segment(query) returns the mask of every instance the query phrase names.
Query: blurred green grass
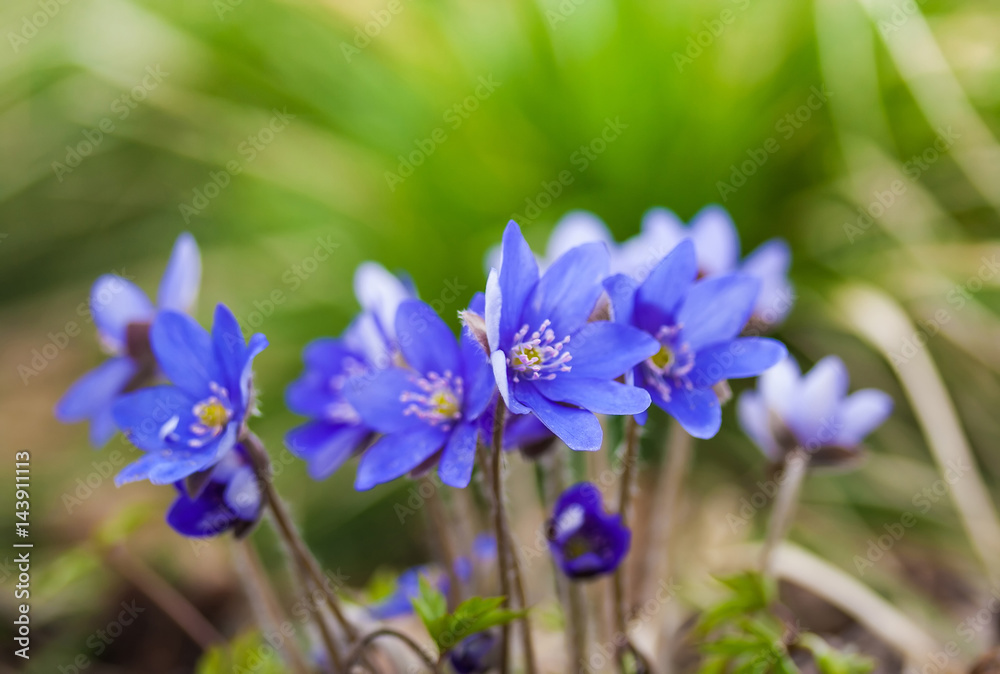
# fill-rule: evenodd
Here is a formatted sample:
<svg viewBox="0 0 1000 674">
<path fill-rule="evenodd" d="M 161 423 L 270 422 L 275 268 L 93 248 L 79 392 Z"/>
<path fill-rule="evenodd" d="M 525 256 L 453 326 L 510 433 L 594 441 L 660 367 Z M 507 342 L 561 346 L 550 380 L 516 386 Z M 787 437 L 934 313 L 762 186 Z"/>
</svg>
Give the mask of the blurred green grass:
<svg viewBox="0 0 1000 674">
<path fill-rule="evenodd" d="M 59 499 L 99 456 L 86 448 L 83 427 L 57 427 L 50 412 L 62 389 L 100 357 L 88 331 L 24 385 L 16 369 L 71 320 L 97 274 L 123 269 L 151 291 L 178 231 L 196 235 L 206 257 L 200 319 L 220 300 L 268 336 L 272 345 L 257 362 L 264 415 L 257 428 L 275 452 L 295 419 L 282 406 L 283 389 L 300 371 L 299 351 L 311 338 L 339 333 L 355 310 L 350 278 L 357 263 L 369 258 L 411 274 L 425 299 L 440 299 L 448 321 L 484 280 L 483 257 L 507 220 L 567 170 L 574 180 L 534 219 L 521 221 L 530 242 L 541 247 L 554 222 L 569 209 L 588 208 L 604 218 L 619 239 L 632 235 L 647 207 L 665 205 L 685 218 L 720 197 L 718 183 L 772 136 L 781 146 L 725 203 L 739 226 L 745 252 L 768 237 L 784 236 L 792 243 L 799 304 L 779 335 L 804 362 L 835 352 L 847 359 L 854 387 L 879 386 L 897 398 L 898 412 L 873 441 L 874 450 L 930 466 L 926 445 L 886 361 L 837 319 L 830 297 L 843 283 L 859 281 L 881 288 L 921 321 L 943 306 L 954 318 L 951 328 L 928 342 L 992 488 L 996 484 L 1000 355 L 998 278 L 991 278 L 963 309 L 948 301 L 948 290 L 976 273 L 981 257 L 997 251 L 999 172 L 969 172 L 975 149 L 995 170 L 1000 111 L 1000 11 L 993 2 L 925 2 L 895 30 L 880 29 L 856 2 L 767 0 L 732 2 L 400 0 L 402 9 L 349 61 L 344 48 L 387 3 L 243 1 L 220 15 L 220 1 L 68 0 L 25 44 L 0 51 L 0 256 L 0 340 L 5 370 L 0 411 L 8 444 L 36 452 L 36 507 L 49 561 L 108 513 L 138 499 L 167 500 L 162 490 L 104 485 L 71 516 Z M 390 505 L 406 495 L 405 483 L 356 495 L 351 467 L 321 485 L 308 480 L 299 464 L 280 477 L 321 557 L 337 561 L 360 584 L 377 562 L 399 568 L 428 554 L 418 527 L 400 527 Z M 933 145 L 942 114 L 970 141 L 969 118 L 936 71 L 915 76 L 886 46 L 925 18 L 989 142 L 945 153 L 910 185 L 904 200 L 852 243 L 844 230 L 911 156 Z M 907 503 L 909 485 L 893 496 L 880 489 L 874 463 L 856 476 L 825 478 L 824 487 L 861 519 L 844 525 L 851 549 L 864 547 L 865 521 L 874 528 Z M 723 434 L 699 447 L 696 479 L 707 485 L 730 482 L 751 490 L 760 473 L 760 458 L 736 428 L 729 410 Z M 53 166 L 108 117 L 115 127 L 73 171 L 57 177 Z M 242 170 L 187 223 L 181 209 L 231 160 Z M 439 129 L 447 136 L 403 182 L 391 188 L 385 177 Z M 41 8 L 38 2 L 11 0 L 0 11 L 8 43 Z M 628 126 L 582 172 L 574 154 L 597 138 L 609 118 Z M 824 85 L 832 97 L 786 138 L 778 124 Z M 113 104 L 158 66 L 167 73 L 122 120 Z M 277 108 L 295 117 L 250 157 L 240 146 L 267 125 Z M 927 541 L 969 556 L 967 544 L 948 531 L 955 519 L 941 510 L 942 526 L 928 525 Z M 457 123 L 448 112 L 474 94 L 482 76 L 500 83 Z M 162 553 L 177 543 L 161 526 L 148 544 L 181 577 L 186 565 Z M 309 264 L 320 238 L 338 246 L 328 261 Z M 702 35 L 702 52 L 678 68 L 678 56 Z M 938 86 L 940 111 L 929 110 L 923 86 Z M 49 638 L 72 644 L 87 621 Z M 733 18 L 714 36 L 710 28 L 725 15 Z M 276 290 L 284 299 L 265 317 Z M 900 583 L 889 578 L 883 591 L 899 591 Z M 465 293 L 445 302 L 453 285 Z M 911 59 L 926 54 L 911 44 Z"/>
</svg>

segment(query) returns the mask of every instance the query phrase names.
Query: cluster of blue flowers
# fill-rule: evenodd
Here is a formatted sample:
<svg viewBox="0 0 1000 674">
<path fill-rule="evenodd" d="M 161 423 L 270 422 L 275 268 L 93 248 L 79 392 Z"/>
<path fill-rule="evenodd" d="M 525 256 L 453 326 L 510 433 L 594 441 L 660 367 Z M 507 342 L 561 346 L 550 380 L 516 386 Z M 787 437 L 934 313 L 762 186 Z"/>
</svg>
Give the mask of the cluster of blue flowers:
<svg viewBox="0 0 1000 674">
<path fill-rule="evenodd" d="M 741 261 L 737 231 L 725 210 L 712 206 L 697 214 L 689 227 L 663 208 L 647 212 L 639 235 L 618 245 L 601 222 L 588 213 L 572 212 L 555 228 L 545 258 L 536 257 L 515 222 L 508 223 L 482 292 L 461 313 L 463 328 L 458 338 L 408 281 L 371 262 L 359 266 L 354 284 L 361 311 L 339 338 L 319 338 L 304 349 L 304 374 L 286 389 L 287 406 L 309 420 L 286 435 L 287 447 L 307 463 L 310 476 L 323 480 L 357 455 L 356 489 L 365 490 L 405 475 L 417 476 L 436 469 L 442 482 L 458 489 L 470 484 L 479 445 L 489 442 L 499 405 L 507 409 L 503 446 L 530 455 L 561 441 L 574 451 L 596 451 L 604 438 L 598 415 L 626 415 L 644 425 L 651 404 L 667 412 L 694 438 L 712 438 L 721 426 L 720 392 L 728 380 L 762 375 L 760 392 L 747 392 L 739 399 L 739 419 L 748 434 L 775 463 L 796 447 L 815 454 L 820 461 L 854 454 L 863 437 L 888 416 L 892 402 L 880 391 L 860 391 L 846 398 L 847 375 L 839 359 L 825 359 L 804 379 L 780 342 L 760 334 L 783 319 L 792 305 L 787 244 L 770 240 Z M 122 279 L 100 278 L 93 289 L 95 297 L 113 280 L 122 289 L 93 310 L 99 336 L 113 357 L 75 384 L 56 408 L 61 421 L 90 420 L 93 444 L 105 444 L 116 425 L 146 455 L 120 472 L 117 483 L 146 479 L 179 490 L 167 521 L 182 534 L 198 537 L 248 529 L 261 514 L 261 492 L 244 440 L 255 406 L 251 362 L 268 344 L 261 334 L 245 340 L 231 310 L 218 305 L 211 334 L 188 316 L 197 294 L 201 265 L 194 240 L 187 233 L 178 239 L 155 307 L 140 290 Z M 550 547 L 561 569 L 572 578 L 587 578 L 614 570 L 627 552 L 630 536 L 617 515 L 605 515 L 599 493 L 592 485 L 576 485 L 561 498 L 550 522 Z"/>
</svg>

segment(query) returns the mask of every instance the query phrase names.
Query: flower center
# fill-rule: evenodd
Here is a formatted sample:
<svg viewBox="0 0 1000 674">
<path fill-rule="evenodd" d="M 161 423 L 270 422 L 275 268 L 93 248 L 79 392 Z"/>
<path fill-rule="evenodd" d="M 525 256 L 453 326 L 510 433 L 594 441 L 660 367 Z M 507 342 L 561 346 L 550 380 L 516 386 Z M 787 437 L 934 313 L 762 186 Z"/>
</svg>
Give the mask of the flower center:
<svg viewBox="0 0 1000 674">
<path fill-rule="evenodd" d="M 224 406 L 219 398 L 213 396 L 200 402 L 193 408 L 193 412 L 200 422 L 200 426 L 204 427 L 211 430 L 218 430 L 228 422 L 230 418 L 230 411 Z"/>
<path fill-rule="evenodd" d="M 403 414 L 416 416 L 434 426 L 440 426 L 446 430 L 452 426 L 454 421 L 461 417 L 461 402 L 463 395 L 463 382 L 461 377 L 456 377 L 447 370 L 443 376 L 433 372 L 417 380 L 416 384 L 420 391 L 404 391 L 400 397 L 400 401 L 407 404 Z"/>
<path fill-rule="evenodd" d="M 694 366 L 695 356 L 686 342 L 681 342 L 679 338 L 682 326 L 662 326 L 656 336 L 661 345 L 660 350 L 644 362 L 644 370 L 648 383 L 668 402 L 674 390 L 694 388 L 688 375 Z"/>
<path fill-rule="evenodd" d="M 570 353 L 564 348 L 570 341 L 569 335 L 557 342 L 549 320 L 545 320 L 537 330 L 528 335 L 530 328 L 526 323 L 514 336 L 514 345 L 510 351 L 507 360 L 508 365 L 516 371 L 512 381 L 519 382 L 522 376 L 527 380 L 554 379 L 557 372 L 568 372 L 571 368 L 568 364 L 572 358 Z"/>
<path fill-rule="evenodd" d="M 591 543 L 584 535 L 575 535 L 567 540 L 563 548 L 563 553 L 566 558 L 573 560 L 593 551 Z"/>
</svg>

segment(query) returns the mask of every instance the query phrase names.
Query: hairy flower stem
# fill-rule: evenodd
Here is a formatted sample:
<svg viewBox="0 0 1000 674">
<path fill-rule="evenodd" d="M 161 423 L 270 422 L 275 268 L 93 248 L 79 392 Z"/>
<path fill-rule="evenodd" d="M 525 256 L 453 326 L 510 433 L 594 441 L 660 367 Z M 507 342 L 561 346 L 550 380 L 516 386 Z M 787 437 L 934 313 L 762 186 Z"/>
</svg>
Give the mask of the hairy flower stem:
<svg viewBox="0 0 1000 674">
<path fill-rule="evenodd" d="M 319 565 L 297 530 L 285 504 L 276 491 L 271 478 L 270 458 L 259 438 L 247 429 L 241 439 L 251 456 L 266 500 L 280 536 L 290 551 L 299 573 L 307 579 L 306 588 L 311 584 L 316 590 L 322 593 L 331 612 L 347 636 L 349 644 L 357 639 L 357 630 L 346 618 L 333 588 L 329 587 Z M 322 615 L 317 612 L 316 621 L 329 651 L 332 663 L 337 671 L 341 671 L 343 661 Z"/>
<path fill-rule="evenodd" d="M 557 592 L 564 613 L 566 649 L 568 662 L 567 672 L 581 674 L 586 671 L 587 643 L 587 618 L 585 598 L 580 584 L 571 581 L 561 573 L 553 558 L 552 562 Z M 555 447 L 548 451 L 539 461 L 538 470 L 544 489 L 542 505 L 547 513 L 567 486 L 567 457 L 563 447 Z"/>
<path fill-rule="evenodd" d="M 431 489 L 431 495 L 426 499 L 429 524 L 437 543 L 442 563 L 449 582 L 448 595 L 449 604 L 453 610 L 461 601 L 462 591 L 461 583 L 455 568 L 456 557 L 451 529 L 445 509 L 437 487 L 431 480 L 425 478 L 426 483 Z"/>
<path fill-rule="evenodd" d="M 285 620 L 284 612 L 258 554 L 252 543 L 246 539 L 234 542 L 235 566 L 241 579 L 249 602 L 257 618 L 260 628 L 270 633 L 276 633 L 279 627 Z M 294 674 L 307 674 L 310 669 L 293 640 L 282 641 L 281 649 L 290 668 Z"/>
<path fill-rule="evenodd" d="M 167 615 L 205 652 L 215 646 L 227 644 L 226 639 L 189 600 L 155 571 L 129 552 L 122 543 L 113 547 L 103 550 L 103 556 L 107 564 L 142 592 Z"/>
<path fill-rule="evenodd" d="M 412 652 L 416 654 L 429 671 L 437 673 L 441 670 L 440 662 L 436 662 L 425 650 L 410 637 L 404 633 L 388 627 L 382 627 L 366 634 L 358 642 L 348 656 L 346 668 L 338 671 L 350 672 L 362 659 L 365 650 L 372 642 L 381 637 L 392 637 L 404 643 Z"/>
<path fill-rule="evenodd" d="M 637 472 L 635 468 L 638 461 L 640 432 L 640 428 L 634 417 L 630 415 L 625 419 L 625 441 L 622 459 L 622 471 L 618 504 L 619 515 L 623 526 L 628 527 L 631 519 L 630 507 L 632 495 L 636 488 Z M 628 637 L 628 603 L 626 593 L 626 570 L 627 564 L 624 560 L 615 571 L 612 582 L 613 594 L 614 629 L 624 642 L 616 655 L 616 660 L 619 671 L 626 672 L 624 657 L 627 651 L 631 651 L 639 661 L 643 659 Z"/>
<path fill-rule="evenodd" d="M 760 567 L 764 576 L 773 577 L 774 573 L 773 554 L 775 549 L 785 536 L 794 515 L 802 483 L 807 472 L 809 461 L 809 455 L 801 449 L 797 449 L 788 454 L 779 481 L 779 488 L 768 524 L 767 534 L 761 550 Z"/>
<path fill-rule="evenodd" d="M 520 620 L 522 634 L 526 674 L 535 674 L 535 665 L 530 622 L 527 616 L 526 598 L 518 560 L 513 547 L 513 539 L 507 518 L 503 487 L 503 436 L 506 408 L 502 402 L 497 403 L 493 426 L 491 478 L 494 522 L 494 528 L 497 542 L 498 558 L 502 594 L 506 599 L 506 604 L 511 604 L 512 590 L 516 593 L 519 608 L 526 613 Z M 509 650 L 510 628 L 506 623 L 501 630 L 501 652 L 500 673 L 505 674 L 509 671 Z"/>
</svg>

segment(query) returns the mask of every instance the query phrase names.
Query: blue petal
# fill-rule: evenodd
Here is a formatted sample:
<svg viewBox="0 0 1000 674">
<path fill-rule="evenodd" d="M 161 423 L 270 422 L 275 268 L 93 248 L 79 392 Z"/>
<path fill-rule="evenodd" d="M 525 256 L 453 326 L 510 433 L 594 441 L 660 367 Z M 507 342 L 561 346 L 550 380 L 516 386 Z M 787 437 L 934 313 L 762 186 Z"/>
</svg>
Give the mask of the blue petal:
<svg viewBox="0 0 1000 674">
<path fill-rule="evenodd" d="M 893 409 L 893 400 L 888 394 L 876 389 L 864 389 L 855 392 L 846 398 L 840 406 L 840 427 L 837 437 L 837 444 L 847 447 L 857 446 L 867 435 L 884 422 Z"/>
<path fill-rule="evenodd" d="M 583 244 L 598 242 L 605 243 L 609 248 L 614 245 L 614 241 L 605 223 L 594 214 L 583 210 L 576 210 L 566 213 L 557 223 L 549 237 L 546 248 L 546 260 L 550 263 L 572 249 Z"/>
<path fill-rule="evenodd" d="M 571 334 L 586 323 L 603 291 L 601 281 L 608 275 L 609 257 L 607 247 L 602 243 L 592 243 L 579 246 L 569 251 L 553 263 L 536 285 L 522 315 L 523 323 L 528 325 L 531 331 L 537 330 L 545 319 L 551 321 L 552 328 L 558 338 Z"/>
<path fill-rule="evenodd" d="M 311 369 L 308 369 L 287 387 L 285 393 L 285 402 L 289 410 L 297 414 L 313 417 L 325 417 L 329 408 L 342 397 L 339 393 L 335 393 L 329 389 L 331 374 Z"/>
<path fill-rule="evenodd" d="M 180 313 L 167 311 L 160 313 L 153 323 L 150 336 L 152 348 L 160 368 L 172 383 L 197 399 L 205 398 L 210 392 L 209 384 L 212 382 L 223 383 L 223 373 L 217 364 L 210 334 L 190 317 Z"/>
<path fill-rule="evenodd" d="M 176 531 L 184 536 L 196 538 L 221 535 L 230 529 L 238 519 L 237 515 L 231 510 L 223 500 L 216 495 L 207 495 L 194 499 L 182 492 L 167 511 L 166 518 L 167 523 Z"/>
<path fill-rule="evenodd" d="M 695 352 L 707 345 L 732 339 L 737 336 L 749 319 L 759 291 L 759 281 L 747 276 L 735 274 L 706 280 L 695 284 L 687 294 L 677 314 L 677 323 L 682 326 L 684 339 Z"/>
<path fill-rule="evenodd" d="M 537 389 L 549 400 L 576 405 L 592 412 L 601 414 L 624 415 L 641 413 L 650 406 L 650 396 L 645 390 L 606 379 L 594 379 L 579 377 L 557 376 L 551 380 L 539 380 L 534 383 Z"/>
<path fill-rule="evenodd" d="M 90 301 L 90 310 L 102 341 L 115 353 L 121 353 L 125 347 L 127 325 L 134 322 L 151 322 L 155 315 L 155 309 L 145 293 L 132 283 L 116 275 L 104 275 L 99 277 L 92 287 Z"/>
<path fill-rule="evenodd" d="M 457 425 L 453 430 L 440 460 L 438 471 L 443 483 L 456 488 L 465 488 L 470 482 L 475 461 L 476 450 L 478 435 L 478 426 L 473 423 L 465 422 Z"/>
<path fill-rule="evenodd" d="M 115 477 L 116 486 L 143 479 L 148 479 L 154 484 L 170 484 L 209 467 L 216 461 L 212 453 L 207 454 L 185 450 L 158 450 L 149 453 L 126 467 Z"/>
<path fill-rule="evenodd" d="M 499 272 L 494 268 L 489 271 L 484 298 L 483 314 L 488 345 L 492 351 L 500 350 L 500 321 L 502 313 L 503 302 L 500 289 Z"/>
<path fill-rule="evenodd" d="M 96 448 L 102 448 L 114 436 L 118 429 L 114 421 L 112 411 L 113 405 L 109 405 L 94 415 L 90 420 L 89 437 L 91 445 Z"/>
<path fill-rule="evenodd" d="M 639 284 L 634 278 L 625 274 L 616 274 L 605 279 L 602 284 L 608 294 L 610 300 L 613 320 L 617 323 L 632 324 L 634 311 L 635 297 Z"/>
<path fill-rule="evenodd" d="M 413 296 L 411 290 L 397 277 L 375 262 L 364 262 L 357 267 L 354 277 L 354 288 L 355 294 L 363 310 L 373 316 L 385 337 L 391 341 L 395 340 L 396 311 L 401 302 Z"/>
<path fill-rule="evenodd" d="M 464 374 L 463 379 L 465 390 L 465 399 L 463 405 L 463 413 L 466 419 L 472 420 L 478 418 L 486 408 L 496 390 L 496 381 L 493 375 L 489 361 L 481 345 L 467 334 L 463 334 L 460 340 L 460 348 Z"/>
<path fill-rule="evenodd" d="M 201 261 L 199 249 L 193 236 L 186 232 L 180 235 L 176 241 L 169 261 L 158 290 L 158 304 L 160 309 L 184 312 L 190 312 L 197 298 L 201 279 Z"/>
<path fill-rule="evenodd" d="M 253 521 L 259 513 L 262 505 L 262 495 L 253 469 L 248 466 L 242 466 L 230 477 L 224 493 L 225 504 L 241 519 L 247 521 Z"/>
<path fill-rule="evenodd" d="M 767 407 L 775 412 L 782 421 L 790 426 L 794 426 L 797 402 L 799 396 L 800 372 L 798 365 L 794 358 L 790 356 L 762 374 L 759 380 L 758 389 Z"/>
<path fill-rule="evenodd" d="M 682 299 L 689 290 L 697 275 L 697 262 L 694 244 L 690 239 L 684 239 L 658 263 L 639 287 L 636 296 L 635 304 L 648 308 L 656 308 L 662 319 L 660 325 L 669 323 L 669 318 L 674 317 Z"/>
<path fill-rule="evenodd" d="M 113 413 L 116 424 L 137 447 L 146 451 L 161 449 L 166 446 L 163 439 L 165 426 L 169 428 L 177 423 L 175 419 L 190 410 L 197 401 L 188 396 L 179 388 L 172 386 L 156 386 L 143 389 L 121 396 L 113 407 Z"/>
<path fill-rule="evenodd" d="M 421 426 L 422 422 L 416 416 L 403 414 L 406 406 L 400 399 L 404 391 L 416 391 L 411 372 L 398 368 L 390 368 L 375 373 L 352 378 L 347 383 L 344 390 L 344 396 L 358 413 L 365 424 L 381 433 L 393 433 Z"/>
<path fill-rule="evenodd" d="M 363 444 L 373 432 L 367 428 L 359 425 L 332 424 L 325 421 L 312 421 L 295 428 L 288 432 L 285 437 L 286 446 L 296 456 L 307 461 L 309 476 L 317 480 L 325 479 L 337 470 L 357 451 L 363 448 Z"/>
<path fill-rule="evenodd" d="M 717 397 L 712 389 L 695 389 L 688 390 L 675 390 L 670 400 L 664 402 L 663 409 L 676 419 L 687 432 L 694 437 L 703 439 L 713 437 L 718 431 L 721 425 L 721 408 Z M 655 392 L 650 391 L 655 403 L 657 397 Z"/>
<path fill-rule="evenodd" d="M 557 521 L 565 511 L 572 506 L 580 506 L 585 514 L 603 514 L 604 510 L 602 493 L 595 485 L 589 482 L 581 482 L 568 487 L 558 498 L 553 508 L 553 518 Z"/>
<path fill-rule="evenodd" d="M 570 375 L 577 376 L 605 379 L 617 378 L 659 351 L 661 345 L 648 334 L 632 326 L 604 321 L 600 321 L 587 324 L 572 336 L 566 348 L 572 356 Z"/>
<path fill-rule="evenodd" d="M 454 334 L 430 306 L 419 300 L 409 299 L 400 304 L 396 314 L 395 328 L 400 347 L 407 364 L 419 372 L 426 375 L 432 372 L 443 374 L 447 372 L 457 374 L 461 372 L 460 366 L 459 351 Z"/>
<path fill-rule="evenodd" d="M 439 451 L 446 441 L 447 434 L 439 428 L 421 424 L 419 427 L 407 432 L 385 435 L 364 453 L 359 464 L 354 488 L 360 491 L 368 490 L 378 484 L 384 483 L 405 475 Z"/>
<path fill-rule="evenodd" d="M 522 326 L 522 314 L 529 295 L 538 281 L 538 267 L 534 256 L 515 221 L 509 221 L 503 236 L 502 260 L 499 272 L 499 287 L 502 300 L 499 324 L 499 345 L 509 349 L 514 333 Z M 489 297 L 487 297 L 487 307 L 489 307 Z"/>
<path fill-rule="evenodd" d="M 775 365 L 787 357 L 787 351 L 783 344 L 773 339 L 753 337 L 748 337 L 715 344 L 701 349 L 696 355 L 695 366 L 689 376 L 696 387 L 707 388 L 722 380 L 757 376 Z"/>
<path fill-rule="evenodd" d="M 515 385 L 513 393 L 517 399 L 538 416 L 542 423 L 572 449 L 579 451 L 597 451 L 601 447 L 603 435 L 600 424 L 595 416 L 588 411 L 555 403 L 549 400 L 535 388 L 534 383 L 523 382 Z"/>
<path fill-rule="evenodd" d="M 472 311 L 482 316 L 485 314 L 485 294 L 482 292 L 476 292 L 471 299 L 468 305 L 468 310 Z"/>
<path fill-rule="evenodd" d="M 739 259 L 740 245 L 738 234 L 735 226 L 727 211 L 719 205 L 712 205 L 704 208 L 695 215 L 690 226 L 690 232 L 697 250 L 699 268 L 704 276 L 715 276 L 733 271 Z"/>
<path fill-rule="evenodd" d="M 249 402 L 253 359 L 268 346 L 268 341 L 262 334 L 256 333 L 251 336 L 248 344 L 244 342 L 244 338 L 237 320 L 229 308 L 220 303 L 216 308 L 213 325 L 212 340 L 214 351 L 223 372 L 225 386 L 232 392 L 238 392 L 239 396 L 238 401 L 241 407 L 245 407 Z"/>
<path fill-rule="evenodd" d="M 746 391 L 739 398 L 737 402 L 737 416 L 742 429 L 770 460 L 775 461 L 780 460 L 781 450 L 771 430 L 771 412 L 767 407 L 762 396 L 757 391 Z"/>
<path fill-rule="evenodd" d="M 58 402 L 55 411 L 56 418 L 63 423 L 80 421 L 95 416 L 111 406 L 115 398 L 122 392 L 137 370 L 135 363 L 129 357 L 115 357 L 106 361 L 77 380 Z"/>
<path fill-rule="evenodd" d="M 808 449 L 826 445 L 832 443 L 837 433 L 839 407 L 847 392 L 848 386 L 848 373 L 842 361 L 837 356 L 827 356 L 821 360 L 802 378 L 794 404 L 794 413 L 789 423 L 798 438 Z"/>
<path fill-rule="evenodd" d="M 501 351 L 494 351 L 490 357 L 492 370 L 494 375 L 494 380 L 500 393 L 504 403 L 510 411 L 516 414 L 525 414 L 530 410 L 511 395 L 511 391 L 512 381 L 507 366 L 505 354 Z"/>
<path fill-rule="evenodd" d="M 753 312 L 755 316 L 769 325 L 777 324 L 787 315 L 794 303 L 794 292 L 787 276 L 790 264 L 791 252 L 787 242 L 781 239 L 773 239 L 764 243 L 744 259 L 741 269 L 742 273 L 758 278 L 761 282 L 761 290 Z"/>
</svg>

